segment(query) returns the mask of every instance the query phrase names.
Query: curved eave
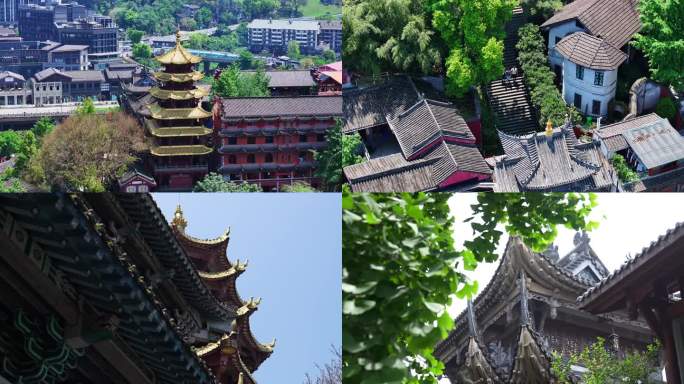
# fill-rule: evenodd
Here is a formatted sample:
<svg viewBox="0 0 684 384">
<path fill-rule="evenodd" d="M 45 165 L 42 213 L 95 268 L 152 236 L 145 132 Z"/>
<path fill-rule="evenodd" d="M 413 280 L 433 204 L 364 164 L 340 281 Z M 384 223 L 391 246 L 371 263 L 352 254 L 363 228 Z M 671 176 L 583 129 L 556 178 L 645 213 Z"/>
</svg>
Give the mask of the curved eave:
<svg viewBox="0 0 684 384">
<path fill-rule="evenodd" d="M 217 272 L 210 272 L 198 271 L 200 277 L 206 280 L 211 281 L 222 280 L 227 279 L 231 277 L 236 277 L 245 271 L 247 264 L 242 264 L 238 261 L 235 265 L 226 270 Z"/>
<path fill-rule="evenodd" d="M 540 340 L 537 339 L 537 335 L 527 326 L 522 326 L 516 349 L 513 368 L 511 372 L 510 382 L 513 384 L 543 384 L 551 382 L 552 376 L 549 369 L 549 363 L 552 358 L 543 347 Z"/>
<path fill-rule="evenodd" d="M 514 270 L 524 269 L 533 281 L 544 281 L 553 286 L 575 292 L 583 292 L 590 287 L 591 283 L 580 279 L 554 265 L 546 256 L 532 252 L 518 237 L 510 237 L 496 271 L 489 283 L 473 301 L 473 305 L 478 319 L 485 323 L 492 320 L 491 307 L 496 303 L 502 303 L 501 297 L 516 291 L 516 280 L 513 276 L 517 276 Z M 446 339 L 437 344 L 435 348 L 435 356 L 445 363 L 453 358 L 455 351 L 461 347 L 467 335 L 465 331 L 468 327 L 458 326 L 467 322 L 465 310 L 454 321 L 457 326 Z M 523 262 L 519 264 L 515 259 L 521 257 Z M 501 313 L 496 313 L 494 320 Z"/>
<path fill-rule="evenodd" d="M 192 127 L 187 127 L 161 128 L 149 128 L 149 131 L 152 136 L 161 138 L 168 137 L 192 137 L 205 136 L 209 135 L 213 132 L 210 128 L 202 127 Z"/>
<path fill-rule="evenodd" d="M 267 344 L 260 343 L 252 332 L 251 329 L 249 317 L 240 317 L 236 320 L 238 328 L 238 335 L 241 346 L 245 347 L 249 350 L 255 352 L 256 358 L 255 367 L 252 368 L 252 371 L 256 371 L 263 362 L 270 357 L 274 350 L 276 343 L 275 337 L 272 342 Z"/>
<path fill-rule="evenodd" d="M 154 58 L 159 63 L 166 65 L 180 65 L 197 64 L 201 62 L 202 58 L 195 56 L 191 54 L 181 45 L 177 44 L 174 48 L 163 54 Z"/>
<path fill-rule="evenodd" d="M 228 241 L 230 237 L 230 228 L 228 228 L 222 235 L 214 239 L 202 239 L 194 237 L 189 235 L 184 232 L 179 232 L 180 235 L 191 242 L 200 245 L 222 245 Z"/>
<path fill-rule="evenodd" d="M 186 146 L 163 146 L 153 147 L 150 149 L 150 153 L 155 156 L 163 157 L 178 156 L 185 156 L 206 155 L 210 154 L 214 149 L 207 147 L 203 145 L 188 145 Z"/>
<path fill-rule="evenodd" d="M 196 120 L 208 118 L 212 116 L 212 113 L 203 109 L 202 107 L 198 106 L 194 108 L 165 108 L 155 103 L 148 106 L 151 117 L 158 120 Z"/>
<path fill-rule="evenodd" d="M 208 95 L 209 91 L 204 88 L 197 88 L 190 90 L 165 90 L 158 87 L 154 87 L 149 90 L 149 92 L 152 96 L 158 99 L 165 100 L 179 100 L 200 99 Z"/>
<path fill-rule="evenodd" d="M 250 300 L 246 302 L 240 307 L 237 309 L 236 313 L 238 317 L 242 317 L 249 316 L 257 310 L 258 310 L 258 306 L 262 300 L 259 298 L 255 300 L 254 298 L 250 298 Z"/>
<path fill-rule="evenodd" d="M 156 80 L 164 82 L 170 82 L 183 83 L 202 80 L 204 78 L 204 74 L 197 71 L 186 73 L 176 73 L 158 72 L 152 73 Z"/>
</svg>

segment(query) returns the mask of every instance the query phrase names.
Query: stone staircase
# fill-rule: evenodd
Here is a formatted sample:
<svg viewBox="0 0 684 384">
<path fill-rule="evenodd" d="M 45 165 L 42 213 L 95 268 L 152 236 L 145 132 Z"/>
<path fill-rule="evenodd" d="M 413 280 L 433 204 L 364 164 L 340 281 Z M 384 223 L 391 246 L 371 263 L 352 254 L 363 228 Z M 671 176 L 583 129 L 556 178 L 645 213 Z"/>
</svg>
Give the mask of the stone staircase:
<svg viewBox="0 0 684 384">
<path fill-rule="evenodd" d="M 530 101 L 529 93 L 524 82 L 524 77 L 520 75 L 521 71 L 517 62 L 517 52 L 515 46 L 518 41 L 518 30 L 526 21 L 521 8 L 515 8 L 513 12 L 513 16 L 506 26 L 506 32 L 507 36 L 504 40 L 504 62 L 505 68 L 518 67 L 519 75 L 511 85 L 507 86 L 500 80 L 496 80 L 487 85 L 486 93 L 495 118 L 495 124 L 497 129 L 503 132 L 514 135 L 524 135 L 538 130 L 538 125 L 536 113 Z"/>
</svg>

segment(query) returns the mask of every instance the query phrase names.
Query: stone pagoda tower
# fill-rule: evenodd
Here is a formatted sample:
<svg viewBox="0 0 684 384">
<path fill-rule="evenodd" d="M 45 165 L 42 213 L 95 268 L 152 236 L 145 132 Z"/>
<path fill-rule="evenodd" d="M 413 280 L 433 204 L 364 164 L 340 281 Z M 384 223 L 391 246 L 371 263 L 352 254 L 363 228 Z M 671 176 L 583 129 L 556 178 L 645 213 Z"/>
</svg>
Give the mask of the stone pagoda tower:
<svg viewBox="0 0 684 384">
<path fill-rule="evenodd" d="M 194 70 L 194 66 L 201 62 L 201 58 L 192 55 L 181 45 L 180 32 L 176 33 L 176 47 L 155 59 L 165 67 L 162 71 L 153 74 L 159 85 L 150 89 L 151 102 L 141 109 L 141 113 L 144 117 L 146 129 L 155 140 L 151 149 L 150 166 L 158 186 L 162 190 L 167 189 L 188 190 L 208 173 L 209 156 L 213 150 L 207 143 L 213 130 L 203 125 L 213 114 L 201 107 L 201 99 L 208 95 L 208 89 L 197 87 L 194 82 L 203 79 L 203 73 Z"/>
</svg>

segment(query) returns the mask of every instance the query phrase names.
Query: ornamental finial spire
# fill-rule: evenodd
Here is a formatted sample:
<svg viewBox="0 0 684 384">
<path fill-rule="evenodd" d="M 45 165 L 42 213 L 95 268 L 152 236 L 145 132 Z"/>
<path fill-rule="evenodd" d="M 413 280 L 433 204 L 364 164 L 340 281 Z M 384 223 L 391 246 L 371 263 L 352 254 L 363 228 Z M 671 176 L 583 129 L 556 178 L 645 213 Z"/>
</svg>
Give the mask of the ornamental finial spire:
<svg viewBox="0 0 684 384">
<path fill-rule="evenodd" d="M 181 45 L 181 33 L 180 29 L 177 29 L 176 34 L 176 44 L 177 46 Z"/>
<path fill-rule="evenodd" d="M 183 215 L 183 212 L 181 208 L 180 204 L 178 204 L 172 221 L 172 225 L 178 229 L 179 231 L 184 233 L 187 225 L 187 222 Z"/>
</svg>

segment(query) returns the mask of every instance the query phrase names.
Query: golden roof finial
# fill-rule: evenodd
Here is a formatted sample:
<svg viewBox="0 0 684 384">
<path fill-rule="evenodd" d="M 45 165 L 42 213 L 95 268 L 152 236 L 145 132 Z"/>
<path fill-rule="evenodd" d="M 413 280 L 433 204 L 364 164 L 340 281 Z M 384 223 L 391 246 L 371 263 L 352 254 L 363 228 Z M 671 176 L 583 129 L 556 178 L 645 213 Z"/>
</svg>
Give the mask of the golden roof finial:
<svg viewBox="0 0 684 384">
<path fill-rule="evenodd" d="M 178 204 L 172 221 L 172 225 L 178 229 L 180 231 L 184 233 L 187 225 L 187 222 L 184 217 L 183 214 L 180 204 Z"/>
<path fill-rule="evenodd" d="M 547 121 L 545 133 L 547 135 L 545 136 L 551 137 L 553 134 L 553 124 L 551 120 L 550 119 Z"/>
<path fill-rule="evenodd" d="M 244 380 L 243 382 L 243 373 L 241 373 L 243 372 L 239 373 L 239 376 L 237 384 L 243 384 Z"/>
<path fill-rule="evenodd" d="M 177 29 L 176 34 L 176 46 L 181 45 L 181 33 L 180 29 Z"/>
</svg>

